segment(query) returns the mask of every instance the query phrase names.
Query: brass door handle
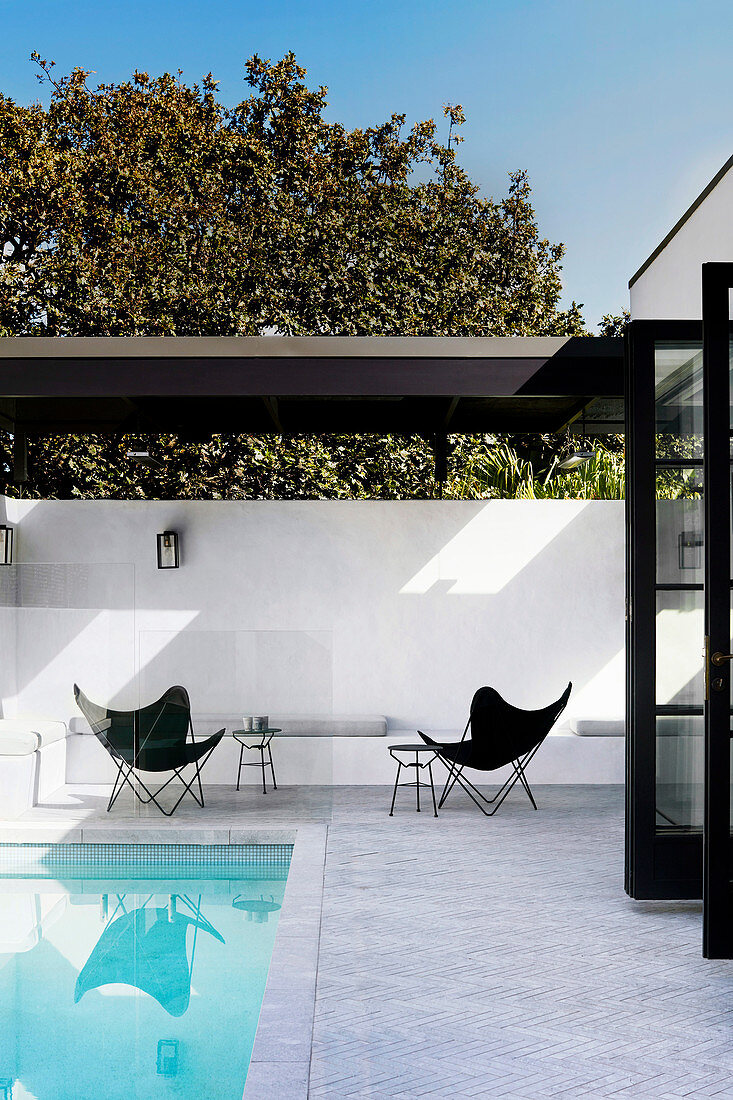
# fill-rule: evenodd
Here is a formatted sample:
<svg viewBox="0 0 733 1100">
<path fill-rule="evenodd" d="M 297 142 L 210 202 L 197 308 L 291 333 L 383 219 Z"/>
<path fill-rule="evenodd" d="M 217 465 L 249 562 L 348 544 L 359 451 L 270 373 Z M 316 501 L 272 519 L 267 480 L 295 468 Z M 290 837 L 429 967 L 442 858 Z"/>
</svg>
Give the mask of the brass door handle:
<svg viewBox="0 0 733 1100">
<path fill-rule="evenodd" d="M 727 662 L 733 660 L 733 654 L 724 654 L 720 652 L 715 652 L 711 658 L 711 663 L 717 666 L 722 666 Z"/>
</svg>

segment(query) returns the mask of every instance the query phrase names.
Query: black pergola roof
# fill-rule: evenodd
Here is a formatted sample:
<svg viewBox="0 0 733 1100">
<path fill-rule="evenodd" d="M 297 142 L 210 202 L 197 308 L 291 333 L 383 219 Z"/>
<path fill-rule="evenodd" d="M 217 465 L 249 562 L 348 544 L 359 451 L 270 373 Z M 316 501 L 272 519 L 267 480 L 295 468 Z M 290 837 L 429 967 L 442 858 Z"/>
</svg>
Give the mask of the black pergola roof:
<svg viewBox="0 0 733 1100">
<path fill-rule="evenodd" d="M 536 338 L 308 337 L 154 337 L 0 338 L 0 426 L 25 435 L 94 432 L 176 432 L 187 438 L 205 438 L 213 432 L 360 432 L 431 433 L 558 431 L 594 403 L 604 408 L 623 396 L 623 340 L 604 337 Z"/>
</svg>

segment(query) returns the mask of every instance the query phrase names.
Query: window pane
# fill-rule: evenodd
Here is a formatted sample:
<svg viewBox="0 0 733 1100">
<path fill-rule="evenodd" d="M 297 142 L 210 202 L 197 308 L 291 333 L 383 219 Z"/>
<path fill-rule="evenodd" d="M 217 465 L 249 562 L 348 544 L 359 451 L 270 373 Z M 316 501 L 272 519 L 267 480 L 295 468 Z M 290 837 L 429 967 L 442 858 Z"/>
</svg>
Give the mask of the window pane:
<svg viewBox="0 0 733 1100">
<path fill-rule="evenodd" d="M 701 706 L 703 702 L 703 664 L 704 622 L 703 595 L 702 591 L 684 592 L 657 592 L 656 633 L 656 705 Z"/>
<path fill-rule="evenodd" d="M 704 720 L 702 716 L 696 717 L 659 716 L 656 722 L 656 794 L 657 828 L 671 826 L 701 828 L 703 819 L 704 769 Z"/>
<path fill-rule="evenodd" d="M 703 454 L 702 349 L 699 342 L 687 342 L 678 344 L 660 343 L 655 344 L 655 396 L 656 452 L 658 458 L 678 457 L 701 458 Z"/>
<path fill-rule="evenodd" d="M 702 494 L 703 470 L 686 468 L 657 469 L 656 482 L 656 539 L 657 583 L 702 583 L 704 579 L 704 512 Z"/>
</svg>

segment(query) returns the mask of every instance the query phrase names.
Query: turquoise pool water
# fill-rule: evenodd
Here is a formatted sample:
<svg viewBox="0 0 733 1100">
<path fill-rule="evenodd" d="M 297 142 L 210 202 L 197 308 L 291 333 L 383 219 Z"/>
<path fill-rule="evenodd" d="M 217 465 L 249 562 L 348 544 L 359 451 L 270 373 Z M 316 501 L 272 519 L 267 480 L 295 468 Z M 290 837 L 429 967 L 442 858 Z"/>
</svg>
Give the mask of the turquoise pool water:
<svg viewBox="0 0 733 1100">
<path fill-rule="evenodd" d="M 292 849 L 292 845 L 0 845 L 0 1100 L 97 1100 L 123 1098 L 241 1100 L 266 982 Z"/>
</svg>

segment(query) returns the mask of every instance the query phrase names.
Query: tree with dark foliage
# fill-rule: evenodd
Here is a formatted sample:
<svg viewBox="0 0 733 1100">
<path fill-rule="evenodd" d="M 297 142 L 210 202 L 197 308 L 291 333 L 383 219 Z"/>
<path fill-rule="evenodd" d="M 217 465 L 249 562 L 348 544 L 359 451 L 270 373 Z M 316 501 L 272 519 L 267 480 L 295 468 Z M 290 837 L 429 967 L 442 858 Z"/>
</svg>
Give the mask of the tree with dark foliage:
<svg viewBox="0 0 733 1100">
<path fill-rule="evenodd" d="M 40 79 L 51 87 L 50 104 L 24 106 L 0 95 L 0 335 L 253 335 L 271 332 L 296 335 L 566 335 L 584 331 L 579 306 L 559 309 L 562 245 L 549 243 L 538 232 L 526 173 L 511 173 L 507 195 L 499 200 L 482 197 L 457 160 L 463 109 L 447 105 L 448 139 L 442 144 L 433 119 L 407 126 L 399 113 L 378 126 L 351 130 L 325 119 L 326 88 L 309 89 L 293 54 L 273 64 L 254 55 L 245 65 L 251 95 L 231 109 L 220 102 L 212 75 L 189 87 L 178 75 L 136 73 L 129 82 L 91 87 L 82 69 L 57 79 L 53 64 L 34 54 Z M 145 470 L 125 463 L 128 440 L 98 437 L 31 440 L 31 480 L 24 491 L 41 496 L 189 497 L 429 495 L 433 487 L 428 443 L 387 437 L 258 438 L 217 436 L 210 444 L 185 444 L 169 436 L 150 441 L 163 470 Z"/>
</svg>

